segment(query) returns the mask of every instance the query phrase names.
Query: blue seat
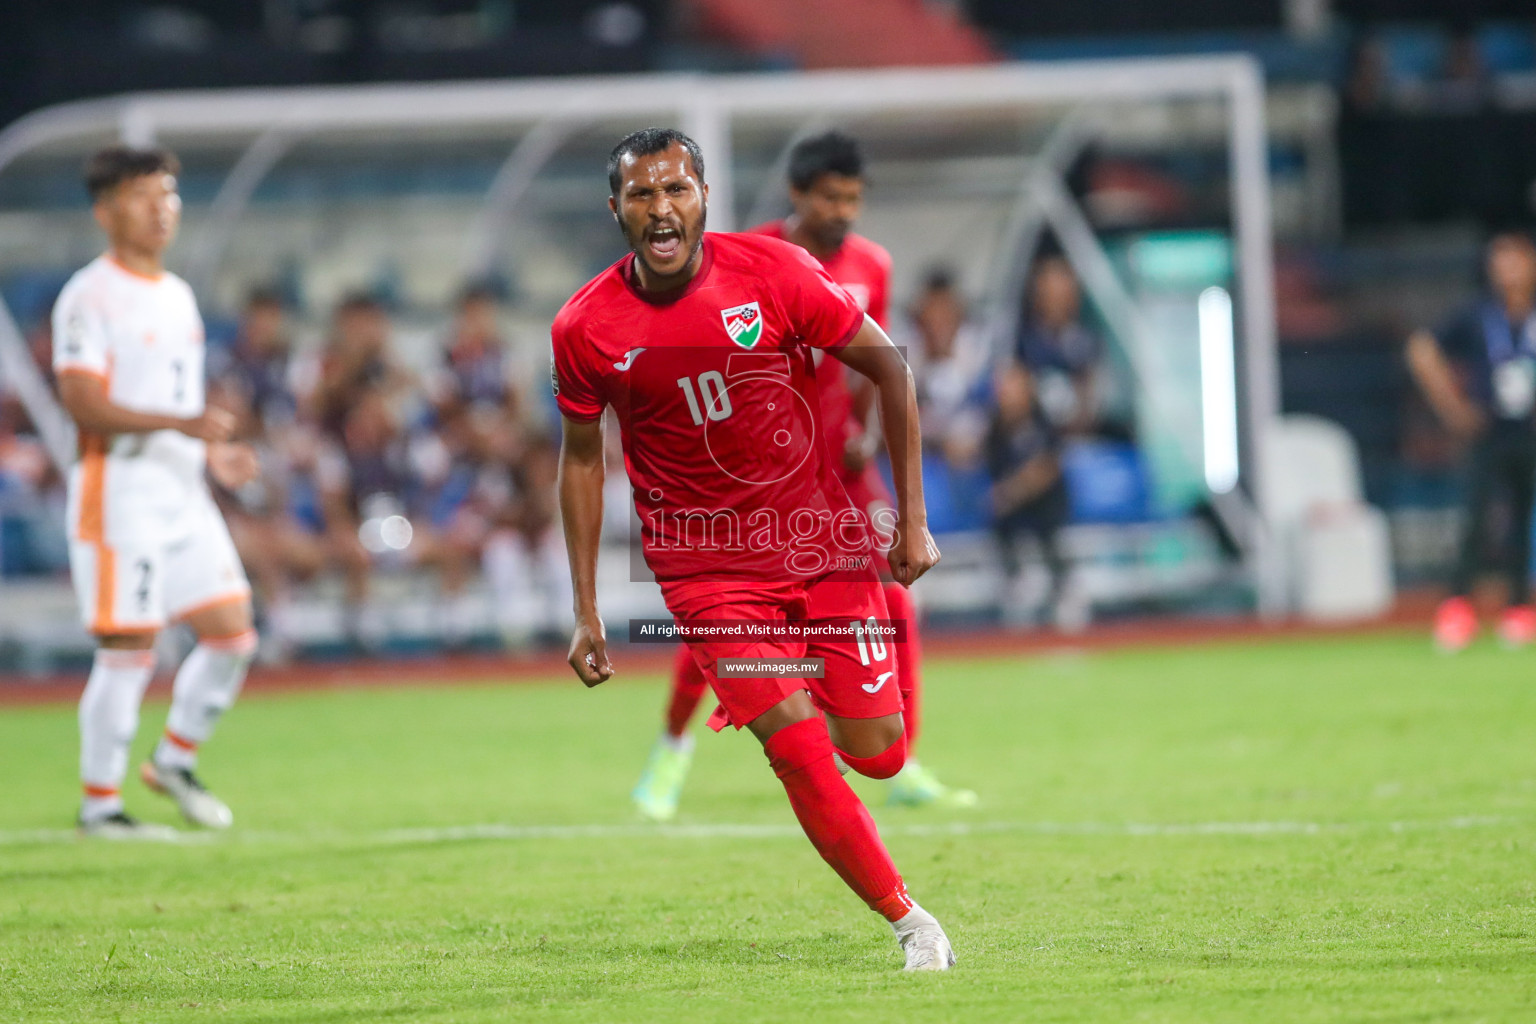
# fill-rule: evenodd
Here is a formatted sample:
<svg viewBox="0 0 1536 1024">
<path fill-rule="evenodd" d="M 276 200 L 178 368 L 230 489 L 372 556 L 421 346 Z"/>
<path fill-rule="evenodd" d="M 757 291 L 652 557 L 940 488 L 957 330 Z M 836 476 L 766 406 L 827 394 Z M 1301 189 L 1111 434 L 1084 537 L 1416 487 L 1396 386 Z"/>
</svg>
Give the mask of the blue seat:
<svg viewBox="0 0 1536 1024">
<path fill-rule="evenodd" d="M 1071 499 L 1072 521 L 1080 523 L 1136 523 L 1153 519 L 1147 470 L 1141 454 L 1135 446 L 1127 443 L 1092 440 L 1068 442 L 1063 451 L 1062 466 Z"/>
<path fill-rule="evenodd" d="M 1379 31 L 1378 40 L 1382 45 L 1389 75 L 1396 82 L 1426 82 L 1438 77 L 1444 65 L 1449 41 L 1445 33 L 1435 26 L 1402 24 L 1385 27 Z"/>
<path fill-rule="evenodd" d="M 923 456 L 923 479 L 929 529 L 934 534 L 964 532 L 989 528 L 991 523 L 990 482 L 984 466 L 955 467 L 940 455 L 929 452 Z M 879 464 L 880 471 L 888 487 L 892 487 L 892 479 L 887 458 L 882 454 Z"/>
</svg>

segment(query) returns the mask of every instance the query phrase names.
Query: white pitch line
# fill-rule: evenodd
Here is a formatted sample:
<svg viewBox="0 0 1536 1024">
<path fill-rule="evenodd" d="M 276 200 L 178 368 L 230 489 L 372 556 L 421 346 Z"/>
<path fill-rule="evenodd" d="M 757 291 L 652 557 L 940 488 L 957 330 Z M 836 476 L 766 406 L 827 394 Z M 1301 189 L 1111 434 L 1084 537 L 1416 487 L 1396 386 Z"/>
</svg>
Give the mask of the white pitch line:
<svg viewBox="0 0 1536 1024">
<path fill-rule="evenodd" d="M 369 832 L 235 831 L 225 834 L 197 831 L 180 832 L 175 842 L 184 844 L 237 843 L 380 845 L 425 845 L 487 840 L 502 841 L 662 838 L 667 839 L 774 839 L 803 837 L 798 826 L 746 823 L 534 825 L 488 824 L 393 829 Z M 1525 819 L 1487 816 L 1466 816 L 1435 820 L 1370 822 L 1310 822 L 1288 821 L 1161 823 L 1055 822 L 1014 822 L 1004 821 L 886 824 L 879 830 L 886 837 L 960 837 L 1010 834 L 1048 836 L 1154 837 L 1201 836 L 1303 836 L 1340 833 L 1457 831 L 1526 823 Z M 0 846 L 48 845 L 75 842 L 79 838 L 73 830 L 36 829 L 0 831 Z"/>
</svg>

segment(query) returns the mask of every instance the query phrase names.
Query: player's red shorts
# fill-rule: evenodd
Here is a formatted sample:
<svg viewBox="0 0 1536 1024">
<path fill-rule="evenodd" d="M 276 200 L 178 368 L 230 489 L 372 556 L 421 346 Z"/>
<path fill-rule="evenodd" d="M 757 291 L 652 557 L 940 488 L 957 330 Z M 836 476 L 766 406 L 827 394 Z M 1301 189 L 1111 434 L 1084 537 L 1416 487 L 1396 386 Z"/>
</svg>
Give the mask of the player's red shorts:
<svg viewBox="0 0 1536 1024">
<path fill-rule="evenodd" d="M 887 553 L 891 538 L 889 534 L 893 520 L 892 510 L 894 506 L 890 493 L 876 465 L 872 462 L 867 464 L 861 473 L 852 478 L 845 472 L 839 477 L 854 508 L 860 511 L 872 524 L 873 558 L 876 569 L 883 579 L 890 575 Z"/>
<path fill-rule="evenodd" d="M 741 728 L 799 690 L 809 690 L 815 705 L 825 713 L 841 718 L 866 719 L 901 713 L 902 701 L 895 677 L 894 644 L 871 637 L 861 644 L 852 635 L 834 638 L 795 641 L 786 639 L 689 638 L 685 641 L 716 694 L 724 714 L 717 712 L 709 724 L 717 731 L 728 724 Z M 693 621 L 782 623 L 795 620 L 828 621 L 847 624 L 890 621 L 878 579 L 872 571 L 866 577 L 850 579 L 847 574 L 800 583 L 726 583 L 677 581 L 661 584 L 667 606 L 681 626 Z M 825 666 L 824 678 L 719 678 L 714 667 L 719 658 L 822 658 Z"/>
</svg>

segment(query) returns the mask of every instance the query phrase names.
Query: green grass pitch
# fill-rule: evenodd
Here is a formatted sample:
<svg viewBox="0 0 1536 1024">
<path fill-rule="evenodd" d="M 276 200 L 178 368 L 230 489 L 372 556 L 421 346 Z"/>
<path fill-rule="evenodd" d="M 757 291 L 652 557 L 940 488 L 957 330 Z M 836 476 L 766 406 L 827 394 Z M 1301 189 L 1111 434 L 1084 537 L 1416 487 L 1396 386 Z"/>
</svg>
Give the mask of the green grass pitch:
<svg viewBox="0 0 1536 1024">
<path fill-rule="evenodd" d="M 253 696 L 233 712 L 204 756 L 204 775 L 236 810 L 237 828 L 225 838 L 175 845 L 92 844 L 60 839 L 75 809 L 73 708 L 0 708 L 0 1021 L 488 1022 L 493 1021 L 1534 1021 L 1536 1006 L 1536 660 L 1485 646 L 1452 660 L 1434 657 L 1422 636 L 1276 641 L 1026 659 L 933 660 L 922 757 L 947 779 L 979 789 L 983 806 L 971 812 L 875 808 L 912 893 L 945 922 L 961 960 L 950 975 L 904 976 L 890 930 L 846 891 L 800 835 L 757 746 L 747 735 L 703 735 L 677 829 L 635 826 L 626 799 L 661 716 L 662 680 L 630 674 L 590 693 L 568 678 L 517 686 L 457 685 Z M 129 810 L 171 822 L 171 808 L 130 781 Z M 165 707 L 149 706 L 135 754 L 147 751 Z M 859 782 L 872 805 L 882 790 Z"/>
</svg>

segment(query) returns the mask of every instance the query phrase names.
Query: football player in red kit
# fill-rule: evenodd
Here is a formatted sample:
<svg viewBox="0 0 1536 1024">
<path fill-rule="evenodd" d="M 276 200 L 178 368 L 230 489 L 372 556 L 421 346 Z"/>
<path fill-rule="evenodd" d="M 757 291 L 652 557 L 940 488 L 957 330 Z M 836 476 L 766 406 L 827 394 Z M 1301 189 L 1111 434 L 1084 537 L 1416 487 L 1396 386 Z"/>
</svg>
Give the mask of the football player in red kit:
<svg viewBox="0 0 1536 1024">
<path fill-rule="evenodd" d="M 939 559 L 925 522 L 916 400 L 910 373 L 885 334 L 803 249 L 762 235 L 704 233 L 708 191 L 699 147 L 678 131 L 650 128 L 624 138 L 609 157 L 610 206 L 632 252 L 581 289 L 560 311 L 553 328 L 553 381 L 563 420 L 559 494 L 572 571 L 576 624 L 568 660 L 585 684 L 595 687 L 613 675 L 595 585 L 603 495 L 603 413 L 614 408 L 641 529 L 644 554 L 692 655 L 709 669 L 725 723 L 756 735 L 807 837 L 850 888 L 892 924 L 909 969 L 947 969 L 955 960 L 938 921 L 912 901 L 863 804 L 841 776 L 835 757 L 863 775 L 888 779 L 906 760 L 900 700 L 883 637 L 891 626 L 871 559 L 868 525 L 842 494 L 824 455 L 811 352 L 820 349 L 874 381 L 898 494 L 888 559 L 894 579 L 908 586 Z M 747 670 L 735 674 L 725 659 L 739 659 Z"/>
<path fill-rule="evenodd" d="M 763 224 L 752 231 L 796 244 L 816 258 L 827 273 L 883 328 L 888 324 L 891 260 L 885 248 L 851 231 L 863 204 L 864 176 L 863 157 L 856 139 L 832 130 L 798 142 L 791 151 L 787 170 L 793 211 L 788 218 Z M 888 524 L 892 501 L 874 461 L 879 437 L 867 429 L 873 392 L 865 377 L 848 373 L 840 360 L 816 357 L 816 379 L 827 455 L 835 476 L 852 501 L 877 527 Z M 915 609 L 909 591 L 892 580 L 882 553 L 888 537 L 875 537 L 875 556 L 890 617 L 905 624 L 904 640 L 895 644 L 895 680 L 901 692 L 908 759 L 901 772 L 890 781 L 890 803 L 912 805 L 940 802 L 956 806 L 972 806 L 978 801 L 975 792 L 946 786 L 912 756 L 919 730 L 921 653 Z M 693 741 L 688 725 L 708 686 L 705 672 L 685 647 L 679 647 L 674 660 L 672 686 L 661 732 L 630 798 L 642 815 L 652 820 L 670 820 L 675 814 L 692 757 Z"/>
</svg>

